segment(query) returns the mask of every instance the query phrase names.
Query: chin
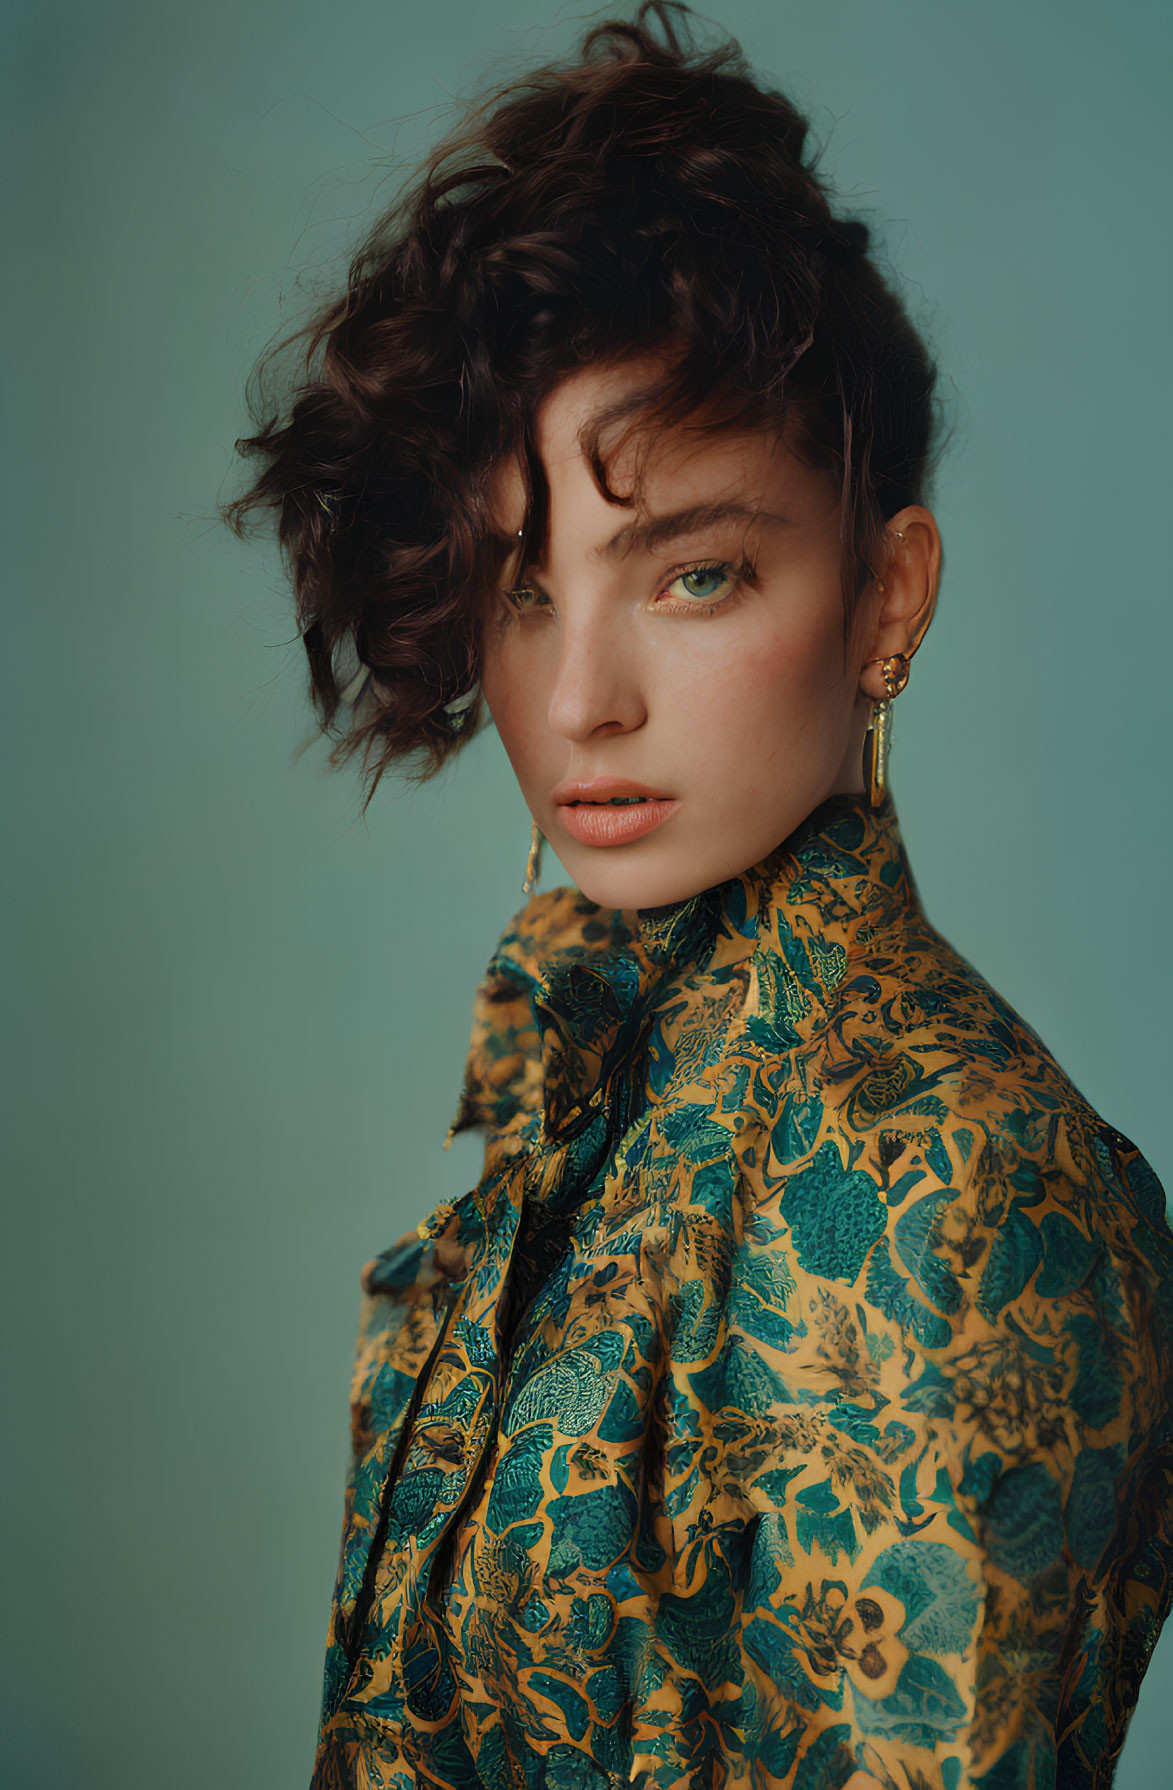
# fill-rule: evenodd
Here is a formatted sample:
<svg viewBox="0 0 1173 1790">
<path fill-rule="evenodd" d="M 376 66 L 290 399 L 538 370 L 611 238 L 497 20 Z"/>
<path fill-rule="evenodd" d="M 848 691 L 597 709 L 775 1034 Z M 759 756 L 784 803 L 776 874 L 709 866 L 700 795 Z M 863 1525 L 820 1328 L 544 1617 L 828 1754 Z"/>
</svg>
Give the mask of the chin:
<svg viewBox="0 0 1173 1790">
<path fill-rule="evenodd" d="M 602 908 L 627 910 L 662 906 L 684 900 L 724 879 L 719 869 L 714 868 L 711 873 L 692 856 L 684 863 L 678 854 L 673 854 L 675 861 L 651 862 L 647 853 L 641 864 L 634 848 L 613 847 L 590 854 L 557 854 L 573 883 L 586 898 Z"/>
</svg>

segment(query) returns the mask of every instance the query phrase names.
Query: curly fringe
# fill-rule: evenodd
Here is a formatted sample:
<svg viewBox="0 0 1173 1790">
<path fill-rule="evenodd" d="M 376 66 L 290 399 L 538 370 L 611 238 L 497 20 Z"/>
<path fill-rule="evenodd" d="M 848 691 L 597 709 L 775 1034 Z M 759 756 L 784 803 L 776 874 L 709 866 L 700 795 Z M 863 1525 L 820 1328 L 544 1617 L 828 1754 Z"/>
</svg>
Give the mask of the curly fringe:
<svg viewBox="0 0 1173 1790">
<path fill-rule="evenodd" d="M 619 441 L 673 423 L 714 430 L 747 425 L 786 430 L 797 453 L 834 476 L 840 493 L 845 627 L 877 555 L 886 516 L 923 498 L 936 434 L 935 368 L 900 299 L 872 260 L 867 225 L 835 216 L 807 145 L 810 125 L 785 96 L 755 80 L 733 39 L 705 52 L 692 41 L 688 8 L 671 0 L 645 0 L 632 21 L 609 20 L 587 31 L 576 59 L 534 70 L 478 104 L 432 154 L 403 198 L 377 220 L 351 259 L 345 291 L 262 358 L 249 384 L 250 434 L 235 447 L 261 470 L 220 515 L 239 536 L 257 519 L 274 515 L 309 666 L 311 694 L 336 766 L 358 754 L 370 796 L 390 765 L 427 780 L 478 730 L 481 606 L 506 557 L 485 501 L 491 471 L 515 456 L 526 480 L 525 553 L 537 557 L 545 535 L 545 483 L 532 440 L 535 411 L 562 379 L 583 366 L 651 351 L 665 357 L 665 380 L 622 414 L 599 418 L 586 446 L 599 490 L 618 503 L 607 470 Z M 305 344 L 297 377 L 274 405 L 259 396 L 269 367 L 293 342 Z"/>
</svg>

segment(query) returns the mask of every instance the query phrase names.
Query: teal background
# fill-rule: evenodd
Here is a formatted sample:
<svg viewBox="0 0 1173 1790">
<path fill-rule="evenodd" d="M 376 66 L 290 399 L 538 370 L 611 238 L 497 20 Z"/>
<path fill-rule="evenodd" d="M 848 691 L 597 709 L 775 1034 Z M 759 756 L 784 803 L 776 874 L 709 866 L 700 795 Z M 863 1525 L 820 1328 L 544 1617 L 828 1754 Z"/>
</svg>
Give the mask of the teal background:
<svg viewBox="0 0 1173 1790">
<path fill-rule="evenodd" d="M 376 4 L 363 0 L 227 0 L 25 4 L 3 7 L 7 300 L 4 702 L 9 790 L 5 1283 L 8 1488 L 3 1734 L 7 1781 L 46 1790 L 264 1790 L 307 1782 L 339 1519 L 358 1267 L 480 1170 L 475 1139 L 440 1150 L 461 1080 L 473 987 L 520 894 L 529 819 L 492 732 L 423 793 L 385 788 L 363 822 L 352 777 L 325 774 L 320 748 L 292 760 L 308 721 L 298 648 L 273 549 L 242 547 L 216 525 L 253 356 L 330 281 L 395 163 L 419 154 L 491 64 L 502 74 L 567 47 L 586 13 L 528 0 Z M 711 14 L 812 113 L 841 192 L 876 220 L 941 355 L 956 432 L 935 503 L 948 549 L 940 612 L 900 707 L 892 780 L 929 916 L 1040 1031 L 1079 1086 L 1173 1184 L 1168 1045 L 1169 825 L 1168 350 L 1169 9 L 1071 0 L 713 1 Z M 1166 1635 L 1146 1685 L 1117 1782 L 1127 1790 L 1160 1783 L 1173 1739 L 1173 1634 Z"/>
</svg>

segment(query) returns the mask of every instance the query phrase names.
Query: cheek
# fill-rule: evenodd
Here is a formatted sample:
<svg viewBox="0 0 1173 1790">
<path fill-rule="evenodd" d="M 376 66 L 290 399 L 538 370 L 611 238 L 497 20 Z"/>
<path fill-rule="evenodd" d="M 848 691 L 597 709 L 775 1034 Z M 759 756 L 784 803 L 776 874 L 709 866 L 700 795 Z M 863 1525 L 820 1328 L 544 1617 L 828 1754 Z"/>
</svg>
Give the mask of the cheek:
<svg viewBox="0 0 1173 1790">
<path fill-rule="evenodd" d="M 814 755 L 837 749 L 854 700 L 844 667 L 841 624 L 836 616 L 830 624 L 820 615 L 776 633 L 754 632 L 705 664 L 692 666 L 673 706 L 693 745 L 714 762 L 737 758 L 751 778 L 757 768 L 766 779 L 779 754 L 807 749 Z"/>
<path fill-rule="evenodd" d="M 527 741 L 533 739 L 538 700 L 535 678 L 523 676 L 514 641 L 508 637 L 495 640 L 486 639 L 482 647 L 481 662 L 481 689 L 506 753 L 515 764 L 525 756 Z"/>
</svg>

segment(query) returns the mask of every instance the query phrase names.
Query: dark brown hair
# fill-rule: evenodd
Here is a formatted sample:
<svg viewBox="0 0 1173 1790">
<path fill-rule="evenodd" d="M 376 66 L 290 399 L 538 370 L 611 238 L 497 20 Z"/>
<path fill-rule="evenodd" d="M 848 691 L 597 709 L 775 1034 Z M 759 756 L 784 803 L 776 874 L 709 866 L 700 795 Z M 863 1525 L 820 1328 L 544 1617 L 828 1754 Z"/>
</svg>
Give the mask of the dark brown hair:
<svg viewBox="0 0 1173 1790">
<path fill-rule="evenodd" d="M 871 258 L 868 226 L 834 214 L 808 148 L 809 123 L 785 96 L 754 79 L 735 41 L 698 49 L 684 5 L 648 0 L 632 22 L 612 20 L 589 30 L 575 59 L 528 73 L 478 106 L 434 152 L 405 196 L 375 223 L 351 260 L 346 288 L 291 339 L 304 347 L 299 374 L 275 411 L 257 395 L 282 343 L 263 358 L 249 387 L 253 433 L 235 445 L 261 467 L 248 489 L 220 512 L 238 534 L 254 515 L 275 510 L 322 727 L 334 739 L 333 764 L 361 752 L 370 792 L 395 761 L 420 780 L 433 774 L 483 719 L 478 685 L 482 596 L 504 564 L 506 545 L 494 532 L 485 496 L 489 474 L 509 456 L 521 463 L 527 484 L 526 558 L 539 558 L 545 531 L 545 483 L 534 445 L 534 412 L 555 386 L 580 367 L 656 350 L 667 358 L 665 380 L 624 423 L 785 427 L 796 452 L 835 478 L 841 498 L 845 619 L 869 576 L 886 516 L 923 498 L 936 431 L 935 368 L 898 295 Z M 597 434 L 590 451 L 599 489 L 618 502 L 607 482 L 607 458 Z M 359 701 L 345 698 L 355 659 L 370 672 Z M 463 712 L 445 706 L 472 691 Z"/>
</svg>

